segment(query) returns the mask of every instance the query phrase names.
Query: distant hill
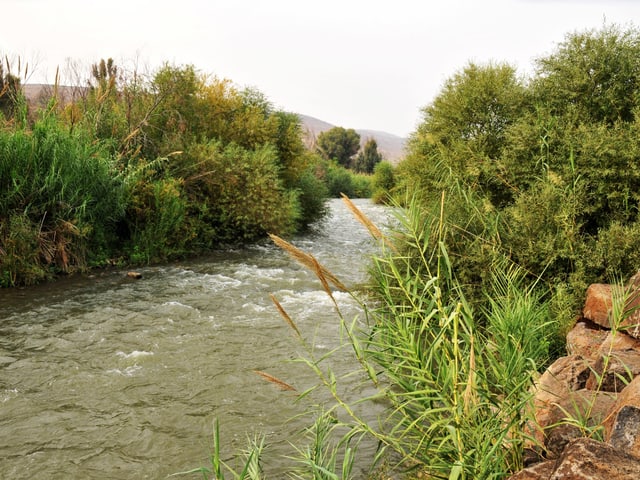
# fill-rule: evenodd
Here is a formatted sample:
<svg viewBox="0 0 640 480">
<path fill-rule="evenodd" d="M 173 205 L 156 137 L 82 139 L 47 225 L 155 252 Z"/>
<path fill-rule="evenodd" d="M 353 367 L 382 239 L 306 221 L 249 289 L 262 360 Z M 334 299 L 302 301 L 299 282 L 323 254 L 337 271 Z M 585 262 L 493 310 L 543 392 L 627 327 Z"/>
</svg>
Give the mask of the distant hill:
<svg viewBox="0 0 640 480">
<path fill-rule="evenodd" d="M 368 139 L 372 138 L 376 140 L 379 151 L 385 159 L 395 165 L 405 156 L 406 139 L 386 132 L 362 129 L 354 129 L 361 137 L 361 147 L 365 144 Z M 305 144 L 310 148 L 314 146 L 317 136 L 321 133 L 335 127 L 335 125 L 304 114 L 298 114 L 303 127 Z M 30 105 L 44 106 L 51 97 L 54 91 L 54 86 L 45 84 L 27 84 L 22 87 Z M 65 103 L 82 98 L 87 95 L 88 87 L 57 86 L 58 97 Z"/>
<path fill-rule="evenodd" d="M 56 86 L 48 84 L 26 84 L 22 86 L 26 98 L 30 105 L 34 105 L 37 107 L 45 106 L 49 100 L 53 95 L 54 91 L 56 91 L 59 99 L 65 104 L 72 101 L 80 99 L 86 96 L 88 89 L 87 87 L 59 86 Z"/>
<path fill-rule="evenodd" d="M 381 131 L 361 129 L 355 129 L 361 138 L 361 147 L 365 144 L 368 139 L 372 138 L 376 140 L 379 151 L 386 160 L 395 165 L 405 156 L 406 138 L 400 137 L 396 135 Z M 307 115 L 298 114 L 303 126 L 305 137 L 305 142 L 309 148 L 313 147 L 317 138 L 320 133 L 335 127 L 335 125 Z M 343 127 L 347 129 L 353 127 Z"/>
</svg>

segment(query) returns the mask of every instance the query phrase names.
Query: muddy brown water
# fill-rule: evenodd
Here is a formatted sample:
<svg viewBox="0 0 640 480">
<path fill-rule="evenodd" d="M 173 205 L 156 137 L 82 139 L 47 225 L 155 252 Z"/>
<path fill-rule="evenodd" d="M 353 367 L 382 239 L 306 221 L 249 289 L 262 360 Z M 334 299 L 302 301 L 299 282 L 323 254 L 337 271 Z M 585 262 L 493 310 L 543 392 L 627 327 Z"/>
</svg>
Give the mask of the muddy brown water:
<svg viewBox="0 0 640 480">
<path fill-rule="evenodd" d="M 100 272 L 88 277 L 79 276 L 28 289 L 0 290 L 0 479 L 155 479 L 208 464 L 214 420 L 219 419 L 224 453 L 229 460 L 255 433 L 266 436 L 265 469 L 269 478 L 285 478 L 293 463 L 284 457 L 292 453 L 291 443 L 304 443 L 299 433 L 309 422 L 309 416 L 293 419 L 323 399 L 322 395 L 296 403 L 296 393 L 280 390 L 253 372 L 260 369 L 282 379 L 302 391 L 318 383 L 313 373 L 297 360 L 304 352 L 273 306 L 268 294 L 274 294 L 320 354 L 340 343 L 340 331 L 333 305 L 314 276 L 267 241 L 249 248 L 220 252 L 188 262 L 141 268 L 142 280 L 129 279 L 123 271 Z M 338 199 L 330 201 L 331 215 L 309 234 L 295 238 L 291 243 L 310 252 L 350 287 L 365 283 L 368 257 L 379 248 Z M 389 211 L 366 200 L 356 200 L 356 204 L 381 226 L 389 220 Z M 358 305 L 345 293 L 335 293 L 346 319 L 361 315 Z M 346 351 L 337 357 L 338 368 L 351 369 L 353 360 Z M 362 387 L 356 382 L 346 385 L 346 393 L 356 399 Z"/>
</svg>

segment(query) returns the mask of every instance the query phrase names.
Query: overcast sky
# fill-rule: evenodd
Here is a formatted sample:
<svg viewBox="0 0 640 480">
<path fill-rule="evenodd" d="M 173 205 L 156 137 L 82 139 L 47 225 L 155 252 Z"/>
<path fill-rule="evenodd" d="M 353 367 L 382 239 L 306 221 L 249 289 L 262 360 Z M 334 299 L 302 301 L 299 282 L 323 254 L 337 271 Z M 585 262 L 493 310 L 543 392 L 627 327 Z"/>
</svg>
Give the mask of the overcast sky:
<svg viewBox="0 0 640 480">
<path fill-rule="evenodd" d="M 261 90 L 278 108 L 310 115 L 343 127 L 381 130 L 403 136 L 412 132 L 421 118 L 420 109 L 431 102 L 445 80 L 470 61 L 485 63 L 492 60 L 510 62 L 524 73 L 532 67 L 534 57 L 550 54 L 567 33 L 602 27 L 604 23 L 640 27 L 640 0 L 325 0 L 319 1 L 289 0 L 2 0 L 2 25 L 0 29 L 0 53 L 30 63 L 30 83 L 53 82 L 57 65 L 63 70 L 69 60 L 86 67 L 99 59 L 111 57 L 124 68 L 155 69 L 164 62 L 180 65 L 191 64 L 204 73 L 230 79 L 241 87 L 250 86 Z"/>
</svg>

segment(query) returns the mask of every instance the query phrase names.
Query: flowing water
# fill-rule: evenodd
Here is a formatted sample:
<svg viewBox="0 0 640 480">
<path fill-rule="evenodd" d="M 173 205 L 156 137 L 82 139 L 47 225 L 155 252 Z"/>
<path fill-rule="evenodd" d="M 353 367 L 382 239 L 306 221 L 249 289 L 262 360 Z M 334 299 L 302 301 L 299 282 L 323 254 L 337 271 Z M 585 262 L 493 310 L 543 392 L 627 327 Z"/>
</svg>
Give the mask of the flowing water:
<svg viewBox="0 0 640 480">
<path fill-rule="evenodd" d="M 337 315 L 316 278 L 268 241 L 250 248 L 219 252 L 205 258 L 173 264 L 143 268 L 141 281 L 127 278 L 124 271 L 100 272 L 90 277 L 74 277 L 29 289 L 0 290 L 0 479 L 155 479 L 207 464 L 215 418 L 219 420 L 223 447 L 227 456 L 246 446 L 247 437 L 264 433 L 267 442 L 266 465 L 270 478 L 283 478 L 291 463 L 282 459 L 310 418 L 290 419 L 308 409 L 310 402 L 296 402 L 296 392 L 282 391 L 256 374 L 255 370 L 268 372 L 302 391 L 316 384 L 316 376 L 298 360 L 303 350 L 271 302 L 269 294 L 275 295 L 319 353 L 332 348 L 341 341 Z M 378 248 L 363 227 L 357 223 L 339 200 L 330 201 L 331 215 L 311 233 L 292 240 L 295 245 L 312 254 L 350 287 L 366 281 L 367 257 Z M 361 199 L 355 203 L 379 225 L 385 224 L 388 210 Z M 335 293 L 348 320 L 358 314 L 357 306 L 346 293 Z M 349 394 L 357 397 L 359 386 L 353 385 Z M 345 369 L 351 360 L 345 355 Z"/>
</svg>

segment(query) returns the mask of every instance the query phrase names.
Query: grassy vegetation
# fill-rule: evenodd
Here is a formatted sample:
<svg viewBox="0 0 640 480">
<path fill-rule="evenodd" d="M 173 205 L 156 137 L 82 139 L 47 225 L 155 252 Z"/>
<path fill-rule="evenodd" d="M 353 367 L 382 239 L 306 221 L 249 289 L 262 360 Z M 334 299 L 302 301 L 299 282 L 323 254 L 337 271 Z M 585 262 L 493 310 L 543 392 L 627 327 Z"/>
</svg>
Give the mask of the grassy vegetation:
<svg viewBox="0 0 640 480">
<path fill-rule="evenodd" d="M 409 156 L 396 172 L 381 163 L 373 177 L 358 177 L 331 162 L 317 158 L 300 145 L 296 120 L 284 112 L 274 112 L 259 92 L 235 90 L 228 82 L 201 78 L 193 68 L 163 67 L 148 85 L 133 79 L 123 82 L 112 65 L 96 68 L 95 83 L 82 103 L 64 107 L 54 104 L 31 126 L 19 109 L 1 131 L 0 251 L 4 285 L 34 282 L 48 273 L 106 261 L 116 253 L 127 261 L 156 261 L 215 246 L 219 242 L 254 239 L 267 233 L 290 234 L 321 214 L 324 194 L 370 195 L 400 204 L 399 229 L 385 235 L 350 205 L 380 243 L 381 253 L 372 260 L 370 297 L 354 296 L 362 305 L 363 319 L 345 319 L 332 290 L 346 288 L 312 257 L 275 236 L 276 242 L 314 272 L 335 307 L 347 342 L 335 348 L 352 351 L 354 370 L 338 376 L 328 353 L 318 358 L 309 340 L 276 301 L 277 308 L 305 347 L 305 362 L 333 400 L 314 427 L 311 447 L 299 449 L 299 478 L 353 478 L 352 460 L 359 437 L 370 436 L 380 444 L 378 460 L 386 454 L 403 468 L 414 468 L 435 479 L 503 479 L 523 466 L 533 378 L 551 359 L 563 353 L 563 339 L 589 284 L 626 278 L 640 267 L 635 239 L 640 228 L 640 136 L 640 31 L 605 25 L 601 30 L 570 34 L 554 53 L 540 59 L 530 80 L 519 78 L 514 68 L 506 64 L 468 65 L 446 82 L 411 139 Z M 249 453 L 239 473 L 222 465 L 217 446 L 210 467 L 195 471 L 206 477 L 260 478 L 258 453 Z M 342 383 L 364 381 L 374 393 L 354 401 L 344 398 Z M 376 422 L 365 414 L 371 404 L 387 406 L 386 414 Z"/>
<path fill-rule="evenodd" d="M 381 253 L 373 259 L 371 296 L 353 295 L 362 305 L 363 318 L 345 319 L 331 290 L 345 287 L 312 257 L 281 240 L 276 241 L 295 258 L 312 270 L 335 305 L 346 342 L 332 352 L 318 357 L 305 335 L 278 303 L 277 308 L 305 347 L 304 363 L 317 374 L 319 384 L 333 400 L 327 408 L 335 420 L 322 440 L 349 448 L 349 440 L 366 434 L 381 445 L 374 463 L 384 457 L 421 478 L 464 479 L 502 479 L 522 468 L 525 445 L 536 445 L 530 435 L 531 395 L 534 378 L 551 360 L 564 353 L 564 334 L 573 321 L 590 282 L 613 283 L 638 271 L 640 260 L 633 241 L 639 228 L 640 189 L 638 136 L 640 99 L 640 31 L 604 25 L 603 29 L 569 34 L 553 53 L 537 60 L 535 73 L 529 80 L 518 77 L 514 68 L 506 64 L 468 65 L 446 82 L 442 91 L 424 111 L 424 120 L 411 138 L 409 156 L 396 171 L 376 171 L 378 185 L 387 185 L 381 198 L 401 204 L 398 230 L 384 235 L 359 212 L 355 214 L 380 241 Z M 341 377 L 332 364 L 333 352 L 345 349 L 352 351 L 354 369 Z M 344 383 L 364 382 L 373 393 L 351 402 L 342 394 Z M 331 462 L 323 462 L 323 475 L 304 478 L 353 478 Z M 375 421 L 365 414 L 381 404 L 387 406 L 386 415 Z M 575 420 L 586 435 L 597 435 L 597 428 Z"/>
<path fill-rule="evenodd" d="M 390 235 L 379 237 L 383 255 L 376 256 L 372 273 L 377 301 L 370 307 L 371 301 L 355 296 L 362 306 L 366 321 L 351 321 L 343 316 L 330 287 L 340 285 L 318 264 L 289 244 L 277 242 L 297 260 L 312 268 L 335 305 L 347 342 L 339 348 L 351 349 L 357 370 L 338 377 L 331 365 L 331 355 L 316 357 L 303 332 L 298 335 L 307 352 L 305 363 L 318 375 L 319 383 L 332 395 L 336 418 L 347 419 L 336 423 L 333 430 L 348 429 L 341 441 L 367 434 L 380 443 L 379 456 L 393 452 L 399 466 L 411 466 L 436 478 L 502 478 L 522 467 L 525 442 L 528 438 L 527 423 L 534 375 L 549 361 L 551 344 L 555 331 L 548 304 L 534 286 L 526 286 L 524 272 L 509 262 L 494 265 L 485 295 L 489 306 L 486 310 L 474 310 L 464 296 L 464 290 L 453 276 L 453 266 L 442 241 L 433 243 L 425 236 L 421 218 L 414 206 L 399 218 L 401 227 Z M 349 402 L 342 393 L 342 383 L 362 379 L 374 394 Z M 367 416 L 368 406 L 381 403 L 387 406 L 387 415 L 375 423 Z M 356 212 L 371 232 L 380 233 L 361 213 Z M 407 245 L 417 256 L 401 254 L 401 245 Z"/>
<path fill-rule="evenodd" d="M 300 121 L 296 115 L 275 110 L 261 93 L 251 89 L 239 90 L 231 82 L 201 75 L 193 66 L 178 67 L 165 65 L 148 78 L 123 72 L 110 60 L 93 65 L 90 83 L 71 101 L 60 99 L 54 86 L 53 99 L 39 109 L 28 109 L 16 76 L 6 76 L 6 84 L 14 87 L 0 90 L 4 116 L 0 122 L 0 287 L 32 284 L 56 274 L 111 264 L 146 264 L 196 254 L 228 244 L 251 242 L 271 232 L 286 236 L 303 229 L 324 215 L 329 183 L 324 178 L 326 162 L 307 150 L 302 142 Z M 367 194 L 365 186 L 352 187 L 348 192 Z"/>
</svg>

